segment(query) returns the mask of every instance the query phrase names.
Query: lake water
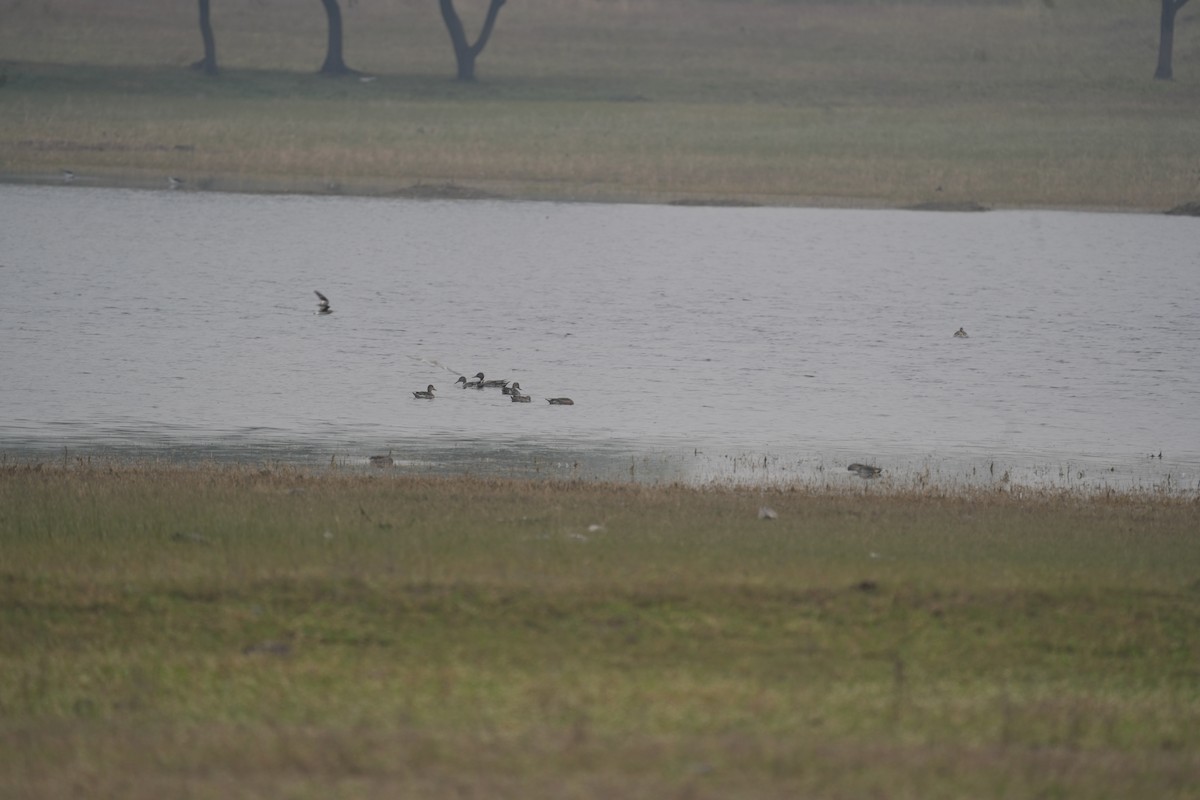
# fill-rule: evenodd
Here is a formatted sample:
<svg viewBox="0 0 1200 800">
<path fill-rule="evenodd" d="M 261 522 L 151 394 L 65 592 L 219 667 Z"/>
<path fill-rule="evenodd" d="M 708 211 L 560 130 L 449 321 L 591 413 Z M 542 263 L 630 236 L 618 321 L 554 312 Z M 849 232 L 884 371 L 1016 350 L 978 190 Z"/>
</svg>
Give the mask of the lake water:
<svg viewBox="0 0 1200 800">
<path fill-rule="evenodd" d="M 962 214 L 904 211 L 690 207 L 249 195 L 45 186 L 0 186 L 0 452 L 7 461 L 95 456 L 266 461 L 366 469 L 368 455 L 393 451 L 397 470 L 664 481 L 855 484 L 845 465 L 865 461 L 885 468 L 883 483 L 986 484 L 1198 490 L 1200 480 L 1200 220 L 1164 216 L 1028 211 Z M 458 390 L 455 378 L 477 372 L 518 381 L 534 402 L 514 405 L 497 390 Z M 317 316 L 315 288 L 329 296 L 335 313 Z M 439 390 L 433 402 L 412 398 L 429 383 Z M 574 407 L 547 405 L 555 395 L 574 398 Z"/>
</svg>

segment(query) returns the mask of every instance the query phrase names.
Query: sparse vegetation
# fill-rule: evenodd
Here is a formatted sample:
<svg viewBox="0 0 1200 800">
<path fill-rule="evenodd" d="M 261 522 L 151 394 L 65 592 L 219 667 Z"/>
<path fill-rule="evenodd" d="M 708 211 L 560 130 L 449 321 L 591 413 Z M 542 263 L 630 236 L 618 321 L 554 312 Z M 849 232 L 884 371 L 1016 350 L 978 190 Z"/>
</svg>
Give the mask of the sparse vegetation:
<svg viewBox="0 0 1200 800">
<path fill-rule="evenodd" d="M 1176 81 L 1151 80 L 1159 19 L 1155 0 L 971 2 L 812 2 L 532 0 L 508 4 L 480 65 L 478 85 L 454 82 L 454 60 L 435 3 L 361 2 L 345 9 L 347 59 L 376 78 L 370 82 L 314 76 L 326 38 L 320 9 L 267 4 L 227 4 L 214 8 L 223 75 L 215 79 L 187 68 L 201 53 L 194 4 L 124 0 L 102 4 L 57 0 L 53 4 L 10 3 L 0 11 L 0 48 L 8 81 L 0 90 L 0 162 L 9 178 L 78 172 L 77 182 L 160 186 L 166 174 L 184 175 L 190 187 L 390 194 L 419 184 L 519 197 L 655 201 L 708 200 L 778 204 L 1076 206 L 1163 210 L 1196 199 L 1195 131 L 1200 121 L 1200 28 L 1183 11 L 1176 37 Z M 478 30 L 485 4 L 460 4 L 467 28 Z"/>
<path fill-rule="evenodd" d="M 919 490 L 863 494 L 426 478 L 343 471 L 79 464 L 4 467 L 0 483 L 0 793 L 7 797 L 367 797 L 798 797 L 1193 797 L 1200 791 L 1200 561 L 1195 498 Z M 759 519 L 765 501 L 778 518 Z"/>
</svg>

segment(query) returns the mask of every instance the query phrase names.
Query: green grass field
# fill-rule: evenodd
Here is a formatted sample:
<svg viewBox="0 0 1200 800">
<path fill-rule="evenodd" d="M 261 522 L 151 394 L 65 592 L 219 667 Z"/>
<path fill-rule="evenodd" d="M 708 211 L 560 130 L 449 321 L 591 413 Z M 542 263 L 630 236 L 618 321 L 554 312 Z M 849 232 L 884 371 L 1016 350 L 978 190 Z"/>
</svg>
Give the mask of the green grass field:
<svg viewBox="0 0 1200 800">
<path fill-rule="evenodd" d="M 474 86 L 455 83 L 451 50 L 434 2 L 345 2 L 347 61 L 378 80 L 328 79 L 314 75 L 324 56 L 324 19 L 319 4 L 213 3 L 221 77 L 211 80 L 186 68 L 201 52 L 193 0 L 0 2 L 0 55 L 7 80 L 0 88 L 0 175 L 11 180 L 56 180 L 62 168 L 80 173 L 80 183 L 163 186 L 166 174 L 181 175 L 193 186 L 223 189 L 392 193 L 420 185 L 532 198 L 645 201 L 718 200 L 780 204 L 895 206 L 929 203 L 1162 210 L 1198 198 L 1200 182 L 1195 133 L 1200 125 L 1200 24 L 1190 6 L 1179 16 L 1175 82 L 1151 81 L 1157 42 L 1157 0 L 754 2 L 750 0 L 516 0 L 505 7 Z M 483 3 L 459 0 L 469 29 L 477 30 Z"/>
<path fill-rule="evenodd" d="M 0 472 L 0 790 L 3 797 L 429 797 L 598 798 L 971 797 L 1188 798 L 1200 795 L 1200 517 L 1195 498 L 982 492 L 821 493 L 448 479 L 244 467 L 8 466 Z M 757 518 L 763 502 L 779 512 L 776 521 Z"/>
</svg>

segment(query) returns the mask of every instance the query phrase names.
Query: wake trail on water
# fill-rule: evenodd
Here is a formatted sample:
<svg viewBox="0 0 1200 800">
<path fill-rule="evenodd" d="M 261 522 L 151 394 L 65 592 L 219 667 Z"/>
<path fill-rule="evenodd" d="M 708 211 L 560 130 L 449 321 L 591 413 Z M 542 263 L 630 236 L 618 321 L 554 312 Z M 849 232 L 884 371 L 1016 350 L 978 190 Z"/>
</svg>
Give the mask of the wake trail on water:
<svg viewBox="0 0 1200 800">
<path fill-rule="evenodd" d="M 460 371 L 453 369 L 443 364 L 436 359 L 432 359 L 417 355 L 408 355 L 409 360 L 416 364 L 424 365 L 436 368 L 458 376 L 465 374 Z"/>
</svg>

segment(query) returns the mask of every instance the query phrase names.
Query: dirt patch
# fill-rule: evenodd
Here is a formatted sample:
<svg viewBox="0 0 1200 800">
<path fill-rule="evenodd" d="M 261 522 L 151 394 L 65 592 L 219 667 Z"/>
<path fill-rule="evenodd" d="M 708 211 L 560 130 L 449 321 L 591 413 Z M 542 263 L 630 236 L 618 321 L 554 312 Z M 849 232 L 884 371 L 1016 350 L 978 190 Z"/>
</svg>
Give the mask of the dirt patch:
<svg viewBox="0 0 1200 800">
<path fill-rule="evenodd" d="M 710 199 L 702 198 L 683 198 L 669 201 L 668 205 L 677 206 L 700 207 L 759 207 L 761 204 L 750 201 L 730 198 L 714 198 Z"/>
<path fill-rule="evenodd" d="M 38 151 L 86 152 L 195 152 L 196 146 L 189 144 L 177 144 L 173 145 L 154 143 L 135 144 L 115 143 L 94 143 L 57 139 L 26 139 L 17 142 L 17 146 Z"/>
<path fill-rule="evenodd" d="M 1189 201 L 1176 206 L 1163 213 L 1170 215 L 1200 217 L 1200 201 Z"/>
<path fill-rule="evenodd" d="M 507 199 L 506 196 L 480 189 L 451 183 L 444 183 L 430 184 L 419 183 L 389 193 L 393 196 L 417 199 L 452 199 L 456 200 L 473 199 Z"/>
<path fill-rule="evenodd" d="M 906 210 L 929 211 L 968 212 L 981 212 L 990 210 L 989 208 L 974 201 L 931 201 L 905 207 Z"/>
</svg>

